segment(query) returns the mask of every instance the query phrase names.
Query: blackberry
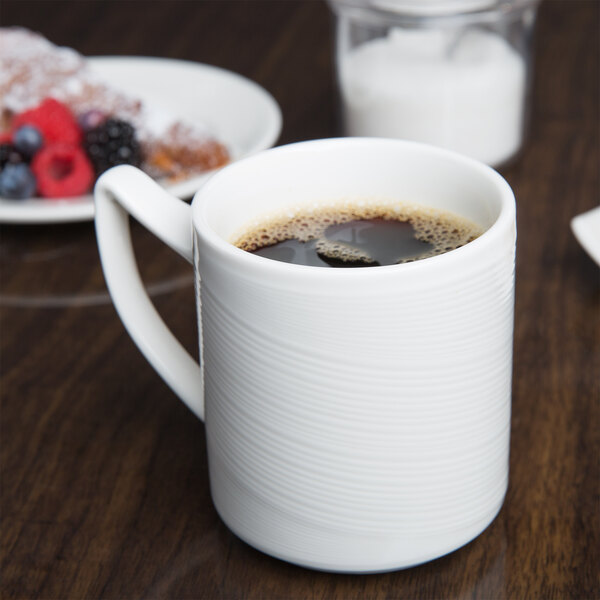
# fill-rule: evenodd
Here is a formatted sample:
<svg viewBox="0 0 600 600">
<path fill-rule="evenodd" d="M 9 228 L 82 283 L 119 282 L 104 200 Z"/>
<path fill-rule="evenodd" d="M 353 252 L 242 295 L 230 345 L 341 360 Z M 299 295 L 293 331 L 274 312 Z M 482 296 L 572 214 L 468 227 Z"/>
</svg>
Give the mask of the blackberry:
<svg viewBox="0 0 600 600">
<path fill-rule="evenodd" d="M 141 147 L 136 137 L 134 127 L 129 123 L 119 119 L 111 118 L 85 133 L 83 145 L 93 165 L 97 176 L 112 167 L 123 164 L 129 164 L 135 166 L 140 166 L 142 159 Z"/>
<path fill-rule="evenodd" d="M 13 144 L 9 143 L 0 143 L 0 169 L 4 168 L 5 164 L 16 164 L 22 162 L 24 162 L 24 158 L 19 151 L 15 148 Z"/>
<path fill-rule="evenodd" d="M 5 164 L 9 162 L 9 157 L 14 148 L 11 144 L 7 143 L 2 143 L 0 146 L 0 169 L 2 169 Z"/>
</svg>

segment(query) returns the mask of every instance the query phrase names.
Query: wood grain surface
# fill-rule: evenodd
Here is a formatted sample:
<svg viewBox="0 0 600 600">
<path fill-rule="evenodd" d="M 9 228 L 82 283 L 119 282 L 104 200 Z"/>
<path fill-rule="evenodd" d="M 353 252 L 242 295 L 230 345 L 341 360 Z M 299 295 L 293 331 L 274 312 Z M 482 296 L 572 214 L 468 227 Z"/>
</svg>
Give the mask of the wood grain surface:
<svg viewBox="0 0 600 600">
<path fill-rule="evenodd" d="M 238 540 L 219 519 L 210 500 L 203 425 L 179 401 L 144 360 L 124 330 L 108 298 L 99 264 L 92 223 L 42 226 L 2 225 L 0 238 L 1 460 L 1 598 L 6 599 L 189 599 L 194 598 L 321 599 L 586 599 L 599 597 L 599 475 L 600 271 L 572 237 L 570 218 L 597 205 L 599 197 L 599 3 L 595 0 L 544 0 L 539 13 L 530 135 L 520 159 L 502 172 L 514 189 L 518 204 L 518 248 L 510 488 L 503 509 L 489 528 L 469 545 L 445 557 L 413 569 L 369 576 L 336 575 L 307 570 L 267 557 Z M 193 60 L 230 69 L 256 81 L 272 93 L 282 108 L 284 123 L 280 143 L 339 134 L 332 56 L 332 20 L 326 3 L 319 1 L 55 1 L 1 0 L 1 25 L 21 25 L 40 31 L 57 44 L 72 46 L 86 55 L 151 55 Z M 197 344 L 191 268 L 135 223 L 134 240 L 144 279 L 160 313 L 189 350 L 195 353 Z"/>
</svg>

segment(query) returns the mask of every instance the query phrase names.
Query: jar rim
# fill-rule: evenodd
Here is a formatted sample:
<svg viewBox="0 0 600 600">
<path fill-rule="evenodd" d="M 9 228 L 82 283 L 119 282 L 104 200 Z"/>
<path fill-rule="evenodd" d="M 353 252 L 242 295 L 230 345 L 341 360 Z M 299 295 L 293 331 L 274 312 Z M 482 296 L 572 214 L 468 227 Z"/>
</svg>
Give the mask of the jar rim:
<svg viewBox="0 0 600 600">
<path fill-rule="evenodd" d="M 327 0 L 335 14 L 353 17 L 359 20 L 389 23 L 397 22 L 409 25 L 438 24 L 453 24 L 457 21 L 462 22 L 487 22 L 519 15 L 526 10 L 532 8 L 536 9 L 541 0 Z"/>
</svg>

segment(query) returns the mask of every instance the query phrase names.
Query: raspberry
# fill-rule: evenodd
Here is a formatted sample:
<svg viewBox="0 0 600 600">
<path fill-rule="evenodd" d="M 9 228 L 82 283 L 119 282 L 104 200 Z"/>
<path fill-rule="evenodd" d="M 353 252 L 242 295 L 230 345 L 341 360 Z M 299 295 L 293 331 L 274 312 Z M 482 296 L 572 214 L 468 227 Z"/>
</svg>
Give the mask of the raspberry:
<svg viewBox="0 0 600 600">
<path fill-rule="evenodd" d="M 60 197 L 79 196 L 89 191 L 94 180 L 94 174 L 92 166 L 85 153 L 81 148 L 67 144 L 51 144 L 41 149 L 35 156 L 30 167 L 37 178 L 39 193 L 45 197 Z"/>
<path fill-rule="evenodd" d="M 136 166 L 141 165 L 141 149 L 135 135 L 135 129 L 130 123 L 118 119 L 110 118 L 98 126 L 86 132 L 83 144 L 98 176 L 111 167 L 122 164 L 130 164 Z"/>
<path fill-rule="evenodd" d="M 13 133 L 23 125 L 29 125 L 37 128 L 42 135 L 45 143 L 49 145 L 58 142 L 74 145 L 78 145 L 81 141 L 82 137 L 82 132 L 75 118 L 67 106 L 52 98 L 46 98 L 42 103 L 35 108 L 25 111 L 19 114 L 13 119 L 12 126 Z"/>
</svg>

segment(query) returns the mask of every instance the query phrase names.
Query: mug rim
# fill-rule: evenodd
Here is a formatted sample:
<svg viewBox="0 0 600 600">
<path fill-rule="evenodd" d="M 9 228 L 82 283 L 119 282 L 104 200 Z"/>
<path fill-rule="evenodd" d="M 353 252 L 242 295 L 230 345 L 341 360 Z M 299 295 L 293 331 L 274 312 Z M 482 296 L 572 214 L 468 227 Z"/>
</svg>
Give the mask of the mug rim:
<svg viewBox="0 0 600 600">
<path fill-rule="evenodd" d="M 372 277 L 392 272 L 398 273 L 442 266 L 447 262 L 479 252 L 482 245 L 487 245 L 516 219 L 516 204 L 514 192 L 504 177 L 493 168 L 477 160 L 453 151 L 429 144 L 402 139 L 370 137 L 337 137 L 306 140 L 282 145 L 263 150 L 226 165 L 211 176 L 195 194 L 192 200 L 192 227 L 214 250 L 250 268 L 263 269 L 273 273 L 312 275 L 319 277 L 336 278 Z M 239 166 L 264 159 L 265 155 L 294 152 L 307 146 L 313 146 L 322 149 L 328 146 L 333 148 L 345 145 L 391 145 L 439 156 L 468 168 L 489 179 L 500 192 L 501 204 L 500 211 L 493 223 L 476 239 L 458 248 L 441 254 L 410 262 L 390 265 L 384 265 L 368 268 L 357 268 L 335 269 L 318 266 L 297 264 L 275 260 L 251 253 L 237 247 L 232 243 L 222 238 L 210 225 L 207 215 L 209 202 L 203 201 L 204 196 L 209 196 L 212 188 L 219 184 L 222 178 L 231 177 L 231 173 Z"/>
</svg>

